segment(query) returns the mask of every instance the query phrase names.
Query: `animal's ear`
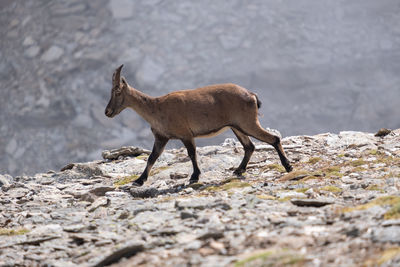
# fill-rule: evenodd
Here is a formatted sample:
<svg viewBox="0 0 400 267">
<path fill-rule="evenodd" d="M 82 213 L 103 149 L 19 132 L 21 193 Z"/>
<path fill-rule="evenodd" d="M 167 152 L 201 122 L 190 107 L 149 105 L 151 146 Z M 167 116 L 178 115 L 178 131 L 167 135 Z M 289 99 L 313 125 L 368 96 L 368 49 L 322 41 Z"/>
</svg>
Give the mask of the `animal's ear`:
<svg viewBox="0 0 400 267">
<path fill-rule="evenodd" d="M 128 84 L 125 78 L 125 76 L 124 78 L 122 75 L 121 80 L 123 86 L 127 86 Z"/>
<path fill-rule="evenodd" d="M 116 69 L 113 74 L 112 81 L 114 86 L 119 86 L 120 84 L 120 73 L 123 66 L 122 64 L 121 66 Z"/>
</svg>

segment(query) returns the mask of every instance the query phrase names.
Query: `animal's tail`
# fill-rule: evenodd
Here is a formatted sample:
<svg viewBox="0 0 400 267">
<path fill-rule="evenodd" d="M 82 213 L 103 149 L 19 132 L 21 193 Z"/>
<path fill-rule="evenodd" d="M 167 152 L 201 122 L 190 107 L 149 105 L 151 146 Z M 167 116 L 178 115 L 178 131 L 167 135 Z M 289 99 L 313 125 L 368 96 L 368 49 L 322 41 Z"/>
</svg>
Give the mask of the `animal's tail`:
<svg viewBox="0 0 400 267">
<path fill-rule="evenodd" d="M 257 95 L 258 94 L 254 94 L 254 95 L 256 98 L 257 103 L 257 107 L 260 108 L 262 104 L 262 103 L 259 99 Z"/>
</svg>

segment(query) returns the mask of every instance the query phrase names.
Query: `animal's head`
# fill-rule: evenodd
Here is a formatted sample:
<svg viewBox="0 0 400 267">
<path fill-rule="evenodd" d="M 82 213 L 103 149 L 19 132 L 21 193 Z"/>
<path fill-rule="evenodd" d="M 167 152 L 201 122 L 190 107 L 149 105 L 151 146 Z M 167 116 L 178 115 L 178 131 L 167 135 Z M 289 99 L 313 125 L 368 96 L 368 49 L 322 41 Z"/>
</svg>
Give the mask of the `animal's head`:
<svg viewBox="0 0 400 267">
<path fill-rule="evenodd" d="M 125 78 L 120 76 L 121 70 L 123 66 L 122 64 L 121 66 L 116 69 L 113 74 L 112 81 L 111 97 L 109 102 L 105 110 L 105 115 L 111 118 L 117 115 L 123 110 L 126 108 L 124 99 L 125 100 L 128 89 L 128 84 L 125 79 Z"/>
</svg>

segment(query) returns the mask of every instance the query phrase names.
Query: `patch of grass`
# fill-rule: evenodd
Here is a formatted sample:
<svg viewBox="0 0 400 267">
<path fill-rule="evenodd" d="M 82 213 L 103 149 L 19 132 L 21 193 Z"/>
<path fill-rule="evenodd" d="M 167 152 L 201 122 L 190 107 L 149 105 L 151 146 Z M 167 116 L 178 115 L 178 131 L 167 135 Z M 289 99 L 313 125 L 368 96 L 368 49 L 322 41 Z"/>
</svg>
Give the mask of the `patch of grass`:
<svg viewBox="0 0 400 267">
<path fill-rule="evenodd" d="M 367 154 L 371 155 L 375 155 L 373 156 L 380 154 L 377 149 L 372 149 L 368 151 L 367 150 Z"/>
<path fill-rule="evenodd" d="M 344 175 L 339 171 L 341 170 L 341 166 L 335 165 L 331 166 L 329 166 L 322 169 L 321 170 L 320 172 L 322 172 L 326 178 L 334 178 L 341 177 Z"/>
<path fill-rule="evenodd" d="M 365 160 L 361 159 L 356 159 L 358 160 L 351 161 L 348 163 L 350 166 L 357 167 L 368 164 Z"/>
<path fill-rule="evenodd" d="M 393 205 L 391 209 L 384 214 L 384 219 L 400 219 L 400 200 L 399 202 Z"/>
<path fill-rule="evenodd" d="M 303 193 L 307 191 L 309 188 L 299 188 L 294 191 L 298 192 Z"/>
<path fill-rule="evenodd" d="M 265 200 L 276 200 L 276 197 L 269 195 L 256 195 L 257 198 Z"/>
<path fill-rule="evenodd" d="M 242 260 L 238 261 L 234 264 L 235 267 L 256 266 L 302 266 L 306 261 L 303 256 L 297 254 L 291 251 L 287 250 L 280 250 L 282 251 L 274 250 L 268 250 L 266 251 L 257 253 L 250 256 Z"/>
<path fill-rule="evenodd" d="M 273 251 L 265 251 L 267 252 L 263 252 L 255 254 L 235 263 L 234 267 L 241 267 L 248 266 L 246 265 L 257 260 L 259 261 L 263 261 L 270 257 L 273 253 Z"/>
<path fill-rule="evenodd" d="M 0 228 L 0 236 L 4 235 L 9 236 L 19 235 L 23 235 L 29 232 L 29 230 L 24 228 L 15 229 L 5 228 Z"/>
<path fill-rule="evenodd" d="M 309 159 L 308 162 L 308 163 L 313 164 L 314 164 L 322 160 L 320 157 L 313 157 Z"/>
<path fill-rule="evenodd" d="M 354 168 L 350 171 L 355 172 L 362 172 L 368 170 L 366 168 L 359 166 Z"/>
<path fill-rule="evenodd" d="M 151 170 L 150 176 L 155 175 L 161 172 L 162 171 L 170 168 L 170 166 L 161 166 L 163 167 L 159 167 L 155 169 Z"/>
<path fill-rule="evenodd" d="M 299 177 L 301 177 L 301 179 L 311 175 L 312 174 L 307 171 L 303 170 L 296 170 L 282 176 L 279 180 L 284 181 L 293 180 Z"/>
<path fill-rule="evenodd" d="M 366 189 L 366 190 L 377 191 L 384 192 L 384 190 L 377 185 L 375 184 L 371 185 L 369 185 Z"/>
<path fill-rule="evenodd" d="M 139 176 L 137 175 L 130 175 L 132 176 L 127 176 L 122 178 L 122 179 L 119 180 L 114 183 L 114 186 L 121 186 L 126 184 L 131 183 L 139 178 Z"/>
<path fill-rule="evenodd" d="M 344 154 L 341 154 L 337 155 L 337 157 L 341 158 L 345 156 Z"/>
<path fill-rule="evenodd" d="M 148 159 L 149 155 L 143 154 L 141 155 L 140 155 L 136 157 L 137 159 L 146 160 Z"/>
<path fill-rule="evenodd" d="M 323 179 L 322 176 L 318 176 L 313 175 L 309 176 L 308 176 L 300 180 L 302 182 L 304 182 L 310 180 L 321 180 Z"/>
<path fill-rule="evenodd" d="M 393 206 L 400 205 L 400 196 L 383 196 L 373 200 L 368 203 L 361 205 L 360 205 L 353 207 L 347 207 L 342 210 L 344 212 L 350 212 L 358 210 L 363 210 L 368 209 L 372 207 L 377 205 L 382 206 Z M 392 215 L 387 215 L 387 217 L 391 216 Z M 393 213 L 394 215 L 394 211 L 393 209 Z M 389 212 L 388 210 L 387 214 Z"/>
<path fill-rule="evenodd" d="M 320 188 L 321 190 L 328 191 L 334 193 L 338 193 L 342 192 L 342 189 L 338 187 L 330 185 L 331 186 L 327 186 Z"/>
<path fill-rule="evenodd" d="M 242 182 L 240 179 L 234 178 L 230 178 L 223 182 L 219 185 L 211 186 L 205 188 L 204 190 L 211 192 L 220 191 L 227 191 L 231 189 L 238 188 L 243 188 L 251 186 L 250 184 L 246 182 Z"/>
<path fill-rule="evenodd" d="M 400 247 L 393 247 L 395 248 L 390 248 L 383 251 L 381 257 L 375 262 L 379 265 L 381 265 L 390 260 L 394 258 L 399 256 L 400 254 Z"/>
<path fill-rule="evenodd" d="M 278 164 L 270 164 L 263 167 L 263 171 L 269 170 L 273 170 L 277 171 L 281 173 L 285 173 L 286 171 L 284 167 L 282 165 Z"/>
</svg>

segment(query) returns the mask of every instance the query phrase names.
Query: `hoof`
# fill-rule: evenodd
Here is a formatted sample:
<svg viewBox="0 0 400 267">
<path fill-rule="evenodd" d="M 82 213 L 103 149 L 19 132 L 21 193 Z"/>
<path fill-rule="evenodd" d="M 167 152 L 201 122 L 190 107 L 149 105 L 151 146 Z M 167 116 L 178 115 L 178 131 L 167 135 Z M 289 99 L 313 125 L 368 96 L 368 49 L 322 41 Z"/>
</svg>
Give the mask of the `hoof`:
<svg viewBox="0 0 400 267">
<path fill-rule="evenodd" d="M 286 166 L 284 166 L 287 172 L 291 172 L 293 169 L 293 168 L 290 164 Z"/>
<path fill-rule="evenodd" d="M 238 176 L 244 176 L 242 174 L 246 171 L 243 169 L 236 169 L 233 173 Z"/>
<path fill-rule="evenodd" d="M 198 183 L 199 179 L 190 179 L 189 181 L 189 185 L 193 184 Z"/>
<path fill-rule="evenodd" d="M 132 187 L 140 187 L 145 183 L 140 181 L 139 181 L 135 181 L 132 183 Z"/>
</svg>

